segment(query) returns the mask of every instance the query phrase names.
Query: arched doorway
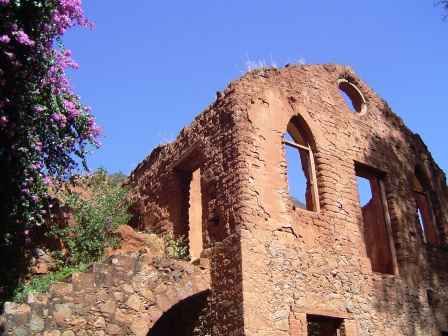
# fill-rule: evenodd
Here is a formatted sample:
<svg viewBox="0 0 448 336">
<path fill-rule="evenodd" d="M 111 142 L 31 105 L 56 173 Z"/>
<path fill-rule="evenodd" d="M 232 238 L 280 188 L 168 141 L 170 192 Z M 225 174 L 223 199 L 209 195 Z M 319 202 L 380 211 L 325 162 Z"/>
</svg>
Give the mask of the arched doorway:
<svg viewBox="0 0 448 336">
<path fill-rule="evenodd" d="M 204 333 L 208 327 L 206 324 L 206 317 L 208 297 L 210 293 L 209 290 L 207 290 L 191 296 L 179 302 L 173 306 L 166 312 L 165 312 L 149 331 L 147 336 L 184 336 L 207 335 L 207 332 Z"/>
</svg>

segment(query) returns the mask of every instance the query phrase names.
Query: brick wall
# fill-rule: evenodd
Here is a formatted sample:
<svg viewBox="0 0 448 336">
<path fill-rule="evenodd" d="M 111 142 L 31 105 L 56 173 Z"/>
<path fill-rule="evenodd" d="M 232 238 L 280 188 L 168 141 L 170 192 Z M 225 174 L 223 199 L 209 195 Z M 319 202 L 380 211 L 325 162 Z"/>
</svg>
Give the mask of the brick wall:
<svg viewBox="0 0 448 336">
<path fill-rule="evenodd" d="M 155 150 L 134 172 L 131 177 L 137 218 L 150 230 L 173 230 L 178 235 L 188 233 L 189 174 L 197 168 L 201 168 L 201 180 L 204 253 L 211 259 L 211 317 L 215 335 L 298 335 L 309 314 L 343 319 L 346 334 L 373 335 L 438 335 L 440 330 L 448 330 L 448 254 L 442 246 L 432 246 L 423 242 L 417 218 L 412 183 L 417 165 L 427 178 L 427 191 L 441 244 L 446 246 L 448 233 L 448 193 L 444 175 L 419 137 L 411 132 L 383 101 L 347 67 L 331 65 L 315 66 L 292 66 L 281 69 L 264 69 L 253 71 L 229 86 L 206 111 L 199 115 L 189 127 L 183 129 L 176 140 Z M 312 133 L 317 186 L 318 211 L 303 210 L 292 201 L 287 186 L 287 168 L 282 140 L 292 116 L 300 116 Z M 379 244 L 389 243 L 392 264 L 390 274 L 373 272 L 369 241 L 357 190 L 355 162 L 381 172 L 383 206 L 387 212 L 385 241 L 372 240 Z M 359 91 L 366 103 L 358 112 L 352 112 L 341 97 L 338 84 L 342 78 Z M 291 322 L 291 314 L 303 316 L 299 322 Z"/>
</svg>

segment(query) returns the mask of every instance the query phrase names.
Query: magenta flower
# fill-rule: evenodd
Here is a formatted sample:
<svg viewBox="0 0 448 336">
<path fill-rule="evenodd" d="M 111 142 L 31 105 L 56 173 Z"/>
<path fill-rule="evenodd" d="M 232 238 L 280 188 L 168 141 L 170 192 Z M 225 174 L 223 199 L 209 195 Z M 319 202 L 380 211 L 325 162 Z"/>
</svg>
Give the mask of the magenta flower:
<svg viewBox="0 0 448 336">
<path fill-rule="evenodd" d="M 18 31 L 14 33 L 16 41 L 21 44 L 27 46 L 34 46 L 35 44 L 35 42 L 29 38 L 29 37 L 26 33 L 21 30 Z"/>
<path fill-rule="evenodd" d="M 7 125 L 8 123 L 8 118 L 6 116 L 2 116 L 1 118 L 0 116 L 0 126 L 2 126 L 2 127 Z"/>
<path fill-rule="evenodd" d="M 60 119 L 60 114 L 56 113 L 55 113 L 51 115 L 51 119 L 56 122 L 58 122 Z"/>
<path fill-rule="evenodd" d="M 52 113 L 51 119 L 57 123 L 60 127 L 64 127 L 66 124 L 67 119 L 66 118 L 63 114 L 58 113 L 54 113 L 53 115 Z"/>
<path fill-rule="evenodd" d="M 40 113 L 46 110 L 47 108 L 43 106 L 39 105 L 35 105 L 37 106 L 34 106 L 33 110 L 37 113 Z"/>
<path fill-rule="evenodd" d="M 80 111 L 76 104 L 73 102 L 69 100 L 65 100 L 64 102 L 64 106 L 67 111 L 68 115 L 69 118 L 73 119 L 79 116 L 80 115 Z"/>
<path fill-rule="evenodd" d="M 71 101 L 69 100 L 65 100 L 64 102 L 64 106 L 67 111 L 68 109 L 68 111 L 77 109 L 75 104 Z"/>
<path fill-rule="evenodd" d="M 0 91 L 4 94 L 0 99 L 0 130 L 5 137 L 9 138 L 12 142 L 6 155 L 17 161 L 17 170 L 21 172 L 12 176 L 17 187 L 17 193 L 11 196 L 11 201 L 7 206 L 10 211 L 17 214 L 15 221 L 29 225 L 38 225 L 42 220 L 41 202 L 46 196 L 46 189 L 52 184 L 52 179 L 70 175 L 78 164 L 71 156 L 77 156 L 84 160 L 89 144 L 99 144 L 96 138 L 100 131 L 88 109 L 82 105 L 80 98 L 75 95 L 65 72 L 70 68 L 77 68 L 78 64 L 73 60 L 71 51 L 60 47 L 57 42 L 66 30 L 77 25 L 88 26 L 88 21 L 84 16 L 81 0 L 54 0 L 50 9 L 44 0 L 22 1 L 0 0 L 1 23 L 0 42 L 0 56 L 5 62 L 0 67 Z M 25 93 L 13 89 L 25 83 L 36 89 Z M 23 113 L 11 114 L 15 119 L 7 119 L 17 106 L 23 106 Z M 26 126 L 27 133 L 16 136 Z"/>
<path fill-rule="evenodd" d="M 0 43 L 6 44 L 10 42 L 11 40 L 9 36 L 7 35 L 1 35 L 0 38 Z"/>
</svg>

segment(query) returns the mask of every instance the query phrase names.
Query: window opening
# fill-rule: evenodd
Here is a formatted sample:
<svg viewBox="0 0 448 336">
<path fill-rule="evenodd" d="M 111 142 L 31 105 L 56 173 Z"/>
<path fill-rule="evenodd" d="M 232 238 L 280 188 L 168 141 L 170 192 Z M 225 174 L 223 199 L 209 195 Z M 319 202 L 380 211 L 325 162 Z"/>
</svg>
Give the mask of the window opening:
<svg viewBox="0 0 448 336">
<path fill-rule="evenodd" d="M 340 79 L 338 82 L 340 93 L 344 100 L 347 105 L 352 112 L 363 113 L 367 112 L 367 106 L 364 97 L 359 89 L 352 83 L 346 79 Z"/>
<path fill-rule="evenodd" d="M 414 181 L 413 191 L 416 208 L 416 219 L 424 242 L 436 245 L 440 243 L 436 228 L 431 205 L 429 199 L 427 188 L 423 187 L 427 184 L 425 184 L 420 172 L 416 170 Z"/>
<path fill-rule="evenodd" d="M 426 244 L 427 240 L 426 233 L 424 222 L 424 216 L 421 209 L 418 205 L 417 201 L 416 200 L 417 216 L 417 217 L 419 225 L 422 235 L 423 240 Z"/>
<path fill-rule="evenodd" d="M 390 232 L 390 224 L 387 209 L 387 204 L 384 191 L 382 174 L 371 168 L 357 164 L 355 165 L 358 184 L 358 189 L 363 218 L 364 236 L 367 254 L 371 262 L 373 272 L 389 274 L 394 274 L 394 264 L 392 250 L 392 240 Z M 367 186 L 369 190 L 366 190 Z"/>
<path fill-rule="evenodd" d="M 203 248 L 203 241 L 202 208 L 201 176 L 200 169 L 196 169 L 191 175 L 191 178 L 189 190 L 189 227 L 188 236 L 190 256 L 191 260 L 199 259 Z"/>
<path fill-rule="evenodd" d="M 319 209 L 315 171 L 314 158 L 312 149 L 306 133 L 297 127 L 296 124 L 301 122 L 294 119 L 288 124 L 287 131 L 283 138 L 283 143 L 285 147 L 285 155 L 287 163 L 287 168 L 288 188 L 289 194 L 295 206 L 312 211 L 318 211 Z"/>
<path fill-rule="evenodd" d="M 303 170 L 301 163 L 300 155 L 299 150 L 293 147 L 289 146 L 285 146 L 288 171 L 287 175 L 288 179 L 289 193 L 295 205 L 296 206 L 303 209 L 307 209 L 306 199 L 306 195 L 307 183 L 307 179 Z"/>
<path fill-rule="evenodd" d="M 308 336 L 345 336 L 344 324 L 342 319 L 330 317 L 314 315 L 307 315 L 307 322 Z"/>
<path fill-rule="evenodd" d="M 371 188 L 369 180 L 363 177 L 357 176 L 358 189 L 360 198 L 360 203 L 362 208 L 363 207 L 369 203 L 372 199 L 373 197 Z"/>
<path fill-rule="evenodd" d="M 179 246 L 179 252 L 184 257 L 189 257 L 192 261 L 200 257 L 203 249 L 203 210 L 204 194 L 201 188 L 201 170 L 195 166 L 183 164 L 177 167 L 176 172 L 176 187 L 169 195 L 172 206 L 173 222 L 173 230 L 174 238 L 178 240 Z"/>
</svg>

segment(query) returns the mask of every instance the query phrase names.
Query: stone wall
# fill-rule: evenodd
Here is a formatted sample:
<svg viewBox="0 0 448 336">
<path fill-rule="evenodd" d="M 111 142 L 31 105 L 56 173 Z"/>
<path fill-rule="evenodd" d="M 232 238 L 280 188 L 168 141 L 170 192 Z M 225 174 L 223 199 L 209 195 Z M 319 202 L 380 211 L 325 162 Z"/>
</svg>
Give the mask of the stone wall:
<svg viewBox="0 0 448 336">
<path fill-rule="evenodd" d="M 238 90 L 247 92 L 247 140 L 243 144 L 248 172 L 242 189 L 249 195 L 257 195 L 244 201 L 242 205 L 253 214 L 245 219 L 241 232 L 245 328 L 248 335 L 290 335 L 288 317 L 292 312 L 333 317 L 343 316 L 351 324 L 356 323 L 356 335 L 439 335 L 440 331 L 448 329 L 448 307 L 443 303 L 437 308 L 428 301 L 428 291 L 434 292 L 440 302 L 448 302 L 447 253 L 441 247 L 424 244 L 417 224 L 412 193 L 412 181 L 417 165 L 422 166 L 430 182 L 430 192 L 441 239 L 446 243 L 448 216 L 447 209 L 441 205 L 448 203 L 445 178 L 418 137 L 408 130 L 399 118 L 392 114 L 388 106 L 348 68 L 337 66 L 295 66 L 280 70 L 261 71 L 238 82 Z M 394 269 L 390 275 L 373 272 L 367 250 L 363 217 L 356 184 L 355 162 L 377 169 L 383 173 L 387 211 L 390 221 L 390 237 Z M 288 194 L 282 137 L 291 118 L 298 115 L 303 119 L 311 131 L 314 139 L 314 151 L 320 211 L 312 212 L 294 206 Z M 359 88 L 366 99 L 367 111 L 362 113 L 351 112 L 340 94 L 337 83 L 340 78 L 347 78 Z"/>
<path fill-rule="evenodd" d="M 331 65 L 305 66 L 255 70 L 229 86 L 206 111 L 199 115 L 189 127 L 183 129 L 174 142 L 158 148 L 136 168 L 130 179 L 137 218 L 143 221 L 148 231 L 172 231 L 178 236 L 188 234 L 189 184 L 193 170 L 201 169 L 203 256 L 210 256 L 211 282 L 211 320 L 214 335 L 307 335 L 308 319 L 326 316 L 345 330 L 346 335 L 439 335 L 441 330 L 448 330 L 448 254 L 445 249 L 448 233 L 448 192 L 444 174 L 438 167 L 420 138 L 405 127 L 401 119 L 393 114 L 387 104 L 347 67 Z M 294 115 L 304 121 L 311 133 L 317 184 L 316 211 L 303 210 L 290 197 L 287 184 L 287 168 L 282 140 L 289 122 Z M 386 229 L 381 241 L 366 239 L 367 228 L 360 205 L 356 182 L 356 165 L 368 166 L 381 174 Z M 425 175 L 428 193 L 441 245 L 424 243 L 417 219 L 412 184 L 417 166 Z M 389 242 L 392 265 L 388 274 L 373 272 L 370 240 L 379 245 Z M 341 84 L 362 98 L 352 102 L 360 112 L 351 112 L 340 93 Z"/>
<path fill-rule="evenodd" d="M 109 335 L 126 336 L 157 336 L 157 332 L 152 330 L 157 322 L 166 315 L 180 302 L 184 302 L 185 310 L 195 309 L 186 319 L 177 321 L 177 327 L 194 329 L 199 326 L 201 315 L 206 314 L 206 309 L 198 304 L 207 305 L 207 301 L 189 300 L 200 295 L 207 298 L 210 284 L 208 269 L 183 261 L 179 261 L 149 254 L 132 253 L 113 256 L 104 262 L 94 264 L 89 272 L 74 274 L 68 281 L 52 284 L 48 293 L 29 295 L 26 303 L 20 304 L 7 302 L 4 306 L 4 311 L 0 319 L 1 335 L 22 336 L 101 336 Z"/>
<path fill-rule="evenodd" d="M 241 202 L 240 188 L 241 178 L 237 171 L 239 166 L 244 165 L 244 159 L 239 153 L 240 138 L 235 125 L 241 122 L 241 116 L 234 112 L 238 104 L 232 100 L 219 96 L 216 102 L 194 120 L 190 126 L 182 129 L 175 142 L 158 147 L 132 172 L 129 180 L 135 212 L 135 222 L 142 222 L 145 230 L 153 232 L 173 231 L 176 237 L 189 237 L 189 209 L 191 200 L 189 190 L 193 172 L 200 168 L 200 178 L 202 221 L 203 229 L 197 231 L 202 233 L 203 250 L 202 255 L 210 260 L 212 294 L 210 300 L 213 307 L 210 317 L 214 330 L 214 335 L 240 335 L 243 331 L 243 324 L 240 245 L 238 227 L 240 222 L 238 206 Z M 165 213 L 162 221 L 161 216 L 153 214 Z"/>
</svg>

